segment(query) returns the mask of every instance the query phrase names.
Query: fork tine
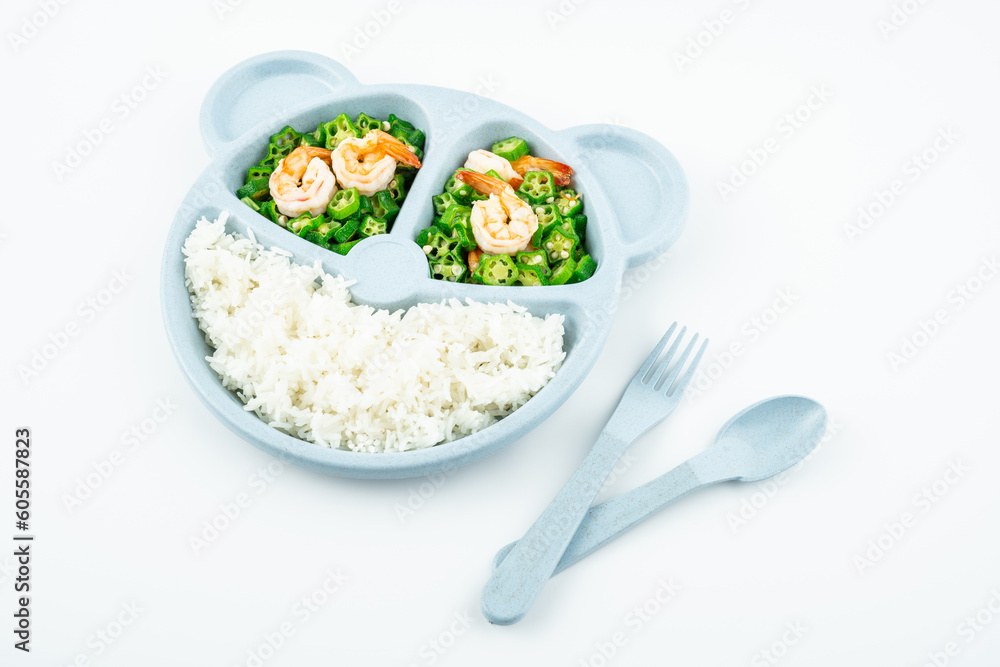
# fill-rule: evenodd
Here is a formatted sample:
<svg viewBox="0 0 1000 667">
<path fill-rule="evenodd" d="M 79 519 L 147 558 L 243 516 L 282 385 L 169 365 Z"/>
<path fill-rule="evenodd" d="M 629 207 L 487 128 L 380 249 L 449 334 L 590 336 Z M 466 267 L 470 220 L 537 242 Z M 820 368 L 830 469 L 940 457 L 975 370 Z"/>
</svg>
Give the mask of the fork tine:
<svg viewBox="0 0 1000 667">
<path fill-rule="evenodd" d="M 637 373 L 634 379 L 644 382 L 647 375 L 653 366 L 677 325 L 675 321 L 670 327 L 644 362 Z"/>
<path fill-rule="evenodd" d="M 655 388 L 660 379 L 670 366 L 670 363 L 677 349 L 684 338 L 686 331 L 686 325 L 680 331 L 671 346 L 666 353 L 663 360 L 662 365 L 658 364 L 655 376 L 650 382 L 650 385 Z"/>
<path fill-rule="evenodd" d="M 709 339 L 705 338 L 698 351 L 689 366 L 686 372 L 674 384 L 667 393 L 669 397 L 679 392 L 683 392 L 691 380 L 709 343 Z"/>
<path fill-rule="evenodd" d="M 687 359 L 692 351 L 695 347 L 700 338 L 700 334 L 695 333 L 678 360 L 669 371 L 664 375 L 662 385 L 659 385 L 666 394 L 670 388 L 672 384 L 682 370 Z"/>
</svg>

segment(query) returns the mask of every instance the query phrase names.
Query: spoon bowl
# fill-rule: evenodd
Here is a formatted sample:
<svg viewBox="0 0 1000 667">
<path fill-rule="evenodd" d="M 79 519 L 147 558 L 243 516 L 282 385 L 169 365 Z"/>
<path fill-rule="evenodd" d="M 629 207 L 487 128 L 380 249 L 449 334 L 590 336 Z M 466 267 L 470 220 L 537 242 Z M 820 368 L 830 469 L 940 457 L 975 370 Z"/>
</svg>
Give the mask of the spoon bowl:
<svg viewBox="0 0 1000 667">
<path fill-rule="evenodd" d="M 777 475 L 801 461 L 820 443 L 826 430 L 827 416 L 825 408 L 814 400 L 800 396 L 780 396 L 761 401 L 736 414 L 721 427 L 711 448 L 702 454 L 715 469 L 732 471 L 732 479 L 744 482 L 760 481 Z"/>
</svg>

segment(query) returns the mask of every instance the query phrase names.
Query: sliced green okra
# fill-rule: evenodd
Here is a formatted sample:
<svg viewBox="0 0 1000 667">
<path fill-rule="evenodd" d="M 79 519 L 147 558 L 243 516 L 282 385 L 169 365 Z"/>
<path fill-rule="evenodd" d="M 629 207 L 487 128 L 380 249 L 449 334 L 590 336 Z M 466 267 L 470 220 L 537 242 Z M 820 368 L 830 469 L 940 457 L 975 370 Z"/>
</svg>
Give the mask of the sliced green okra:
<svg viewBox="0 0 1000 667">
<path fill-rule="evenodd" d="M 291 152 L 292 147 L 286 148 L 280 148 L 274 143 L 270 143 L 268 147 L 268 153 L 261 164 L 267 163 L 276 168 L 278 163 Z"/>
<path fill-rule="evenodd" d="M 385 220 L 377 218 L 371 215 L 366 215 L 359 229 L 359 235 L 364 238 L 387 233 L 387 224 Z"/>
<path fill-rule="evenodd" d="M 313 137 L 317 142 L 317 143 L 313 145 L 321 146 L 325 146 L 325 142 L 327 134 L 326 128 L 324 124 L 321 124 L 311 133 Z"/>
<path fill-rule="evenodd" d="M 543 286 L 547 284 L 546 277 L 539 266 L 516 263 L 518 274 L 515 284 L 523 286 Z"/>
<path fill-rule="evenodd" d="M 253 166 L 248 169 L 247 176 L 244 182 L 249 182 L 261 179 L 269 179 L 274 169 L 259 166 Z"/>
<path fill-rule="evenodd" d="M 370 199 L 374 216 L 384 220 L 388 223 L 391 223 L 399 212 L 400 208 L 398 204 L 394 201 L 390 193 L 386 190 L 382 190 Z"/>
<path fill-rule="evenodd" d="M 360 226 L 360 221 L 354 217 L 343 222 L 341 226 L 333 232 L 333 241 L 338 244 L 342 244 L 348 242 L 354 237 Z"/>
<path fill-rule="evenodd" d="M 452 193 L 444 192 L 431 198 L 435 211 L 435 216 L 443 216 L 448 207 L 454 204 L 459 203 Z"/>
<path fill-rule="evenodd" d="M 540 204 L 534 206 L 533 210 L 538 220 L 539 226 L 550 227 L 554 225 L 562 223 L 563 219 L 556 204 Z"/>
<path fill-rule="evenodd" d="M 471 208 L 456 203 L 449 207 L 441 218 L 436 220 L 434 224 L 439 227 L 451 236 L 459 240 L 459 246 L 465 250 L 471 250 L 477 246 L 472 229 L 471 220 Z"/>
<path fill-rule="evenodd" d="M 553 224 L 545 225 L 539 224 L 531 239 L 531 246 L 537 248 L 542 248 L 543 239 L 557 226 Z"/>
<path fill-rule="evenodd" d="M 582 196 L 570 187 L 564 187 L 559 190 L 557 194 L 555 203 L 558 208 L 561 215 L 567 218 L 582 212 L 583 207 Z"/>
<path fill-rule="evenodd" d="M 418 148 L 422 149 L 425 142 L 425 137 L 424 133 L 405 120 L 401 119 L 393 114 L 389 114 L 388 119 L 389 129 L 387 130 L 390 135 Z"/>
<path fill-rule="evenodd" d="M 352 216 L 360 209 L 361 204 L 359 191 L 355 188 L 351 188 L 344 190 L 339 190 L 333 194 L 331 200 L 327 206 L 327 211 L 331 218 L 338 220 L 343 220 Z"/>
<path fill-rule="evenodd" d="M 327 136 L 324 144 L 326 148 L 331 149 L 336 148 L 344 139 L 351 138 L 355 138 L 361 136 L 360 132 L 346 113 L 342 113 L 333 120 L 323 125 Z"/>
<path fill-rule="evenodd" d="M 467 205 L 471 203 L 475 190 L 468 184 L 458 178 L 456 174 L 463 169 L 459 169 L 454 172 L 445 184 L 444 189 L 444 193 L 451 195 L 457 203 Z"/>
<path fill-rule="evenodd" d="M 470 207 L 459 204 L 454 204 L 448 207 L 438 223 L 447 229 L 449 229 L 458 224 L 471 227 L 471 216 L 472 210 Z"/>
<path fill-rule="evenodd" d="M 475 272 L 477 280 L 481 281 L 484 285 L 497 286 L 506 286 L 513 285 L 518 277 L 518 269 L 513 259 L 507 254 L 492 255 L 484 253 Z"/>
<path fill-rule="evenodd" d="M 364 113 L 360 113 L 355 121 L 355 125 L 359 131 L 362 137 L 372 130 L 382 130 L 382 121 L 372 117 Z"/>
<path fill-rule="evenodd" d="M 576 263 L 572 258 L 568 258 L 559 262 L 553 266 L 551 274 L 548 279 L 548 285 L 563 285 L 570 281 L 576 268 Z"/>
<path fill-rule="evenodd" d="M 331 220 L 325 220 L 320 224 L 314 227 L 314 232 L 318 238 L 314 243 L 326 247 L 330 244 L 335 242 L 334 237 L 335 232 L 342 226 L 339 222 Z"/>
<path fill-rule="evenodd" d="M 236 194 L 240 199 L 247 197 L 255 201 L 262 201 L 270 197 L 269 183 L 267 178 L 260 178 L 249 182 L 237 190 Z"/>
<path fill-rule="evenodd" d="M 315 218 L 301 229 L 298 233 L 300 237 L 317 245 L 325 245 L 327 234 L 329 230 L 329 224 L 324 215 Z"/>
<path fill-rule="evenodd" d="M 549 275 L 551 271 L 548 260 L 547 253 L 543 250 L 538 249 L 536 250 L 518 252 L 515 257 L 516 263 L 539 268 L 545 276 Z"/>
<path fill-rule="evenodd" d="M 529 171 L 524 175 L 524 179 L 518 190 L 518 194 L 523 196 L 528 201 L 533 204 L 555 203 L 555 181 L 553 175 L 547 171 Z"/>
<path fill-rule="evenodd" d="M 359 208 L 353 215 L 356 217 L 363 219 L 365 216 L 373 213 L 372 200 L 369 196 L 358 194 L 359 204 Z"/>
<path fill-rule="evenodd" d="M 390 113 L 387 120 L 389 124 L 389 133 L 392 134 L 392 132 L 398 129 L 412 130 L 416 128 L 411 123 L 405 120 L 400 118 L 394 114 Z"/>
<path fill-rule="evenodd" d="M 331 250 L 341 255 L 347 255 L 352 248 L 359 243 L 363 239 L 357 239 L 349 242 L 340 243 L 330 246 Z"/>
<path fill-rule="evenodd" d="M 409 130 L 401 128 L 390 129 L 390 134 L 401 141 L 407 144 L 415 152 L 420 151 L 424 145 L 425 139 L 424 133 L 420 130 L 415 128 Z"/>
<path fill-rule="evenodd" d="M 285 155 L 299 145 L 302 134 L 298 132 L 289 126 L 286 126 L 270 137 L 269 142 L 278 148 L 286 151 Z"/>
<path fill-rule="evenodd" d="M 276 207 L 276 203 L 274 200 L 270 200 L 261 204 L 260 214 L 266 217 L 273 222 L 277 222 L 277 218 L 279 214 Z"/>
<path fill-rule="evenodd" d="M 401 206 L 406 196 L 406 190 L 407 190 L 404 176 L 401 174 L 396 174 L 387 186 L 387 190 L 394 201 Z"/>
<path fill-rule="evenodd" d="M 597 264 L 589 254 L 585 254 L 576 262 L 576 266 L 573 274 L 568 282 L 573 283 L 581 282 L 593 276 L 597 268 Z"/>
<path fill-rule="evenodd" d="M 302 230 L 313 222 L 314 218 L 310 213 L 306 212 L 294 218 L 289 220 L 285 226 L 294 233 L 299 234 Z"/>
<path fill-rule="evenodd" d="M 557 226 L 545 236 L 542 242 L 541 249 L 545 250 L 551 265 L 553 265 L 563 260 L 572 259 L 574 249 L 578 245 L 579 241 L 575 234 L 566 231 L 564 228 Z"/>
<path fill-rule="evenodd" d="M 460 249 L 468 251 L 478 247 L 470 227 L 461 224 L 457 224 L 448 230 L 450 236 L 458 241 L 458 245 Z"/>
<path fill-rule="evenodd" d="M 528 154 L 529 151 L 527 143 L 523 139 L 513 136 L 497 142 L 492 145 L 491 152 L 507 160 L 512 162 Z"/>
<path fill-rule="evenodd" d="M 430 261 L 440 259 L 450 252 L 454 251 L 458 249 L 458 240 L 451 237 L 443 230 L 438 227 L 430 227 L 421 231 L 417 237 L 416 241 Z"/>
<path fill-rule="evenodd" d="M 435 279 L 453 282 L 459 282 L 465 279 L 468 269 L 459 252 L 452 251 L 437 259 L 430 260 L 431 276 Z"/>
</svg>

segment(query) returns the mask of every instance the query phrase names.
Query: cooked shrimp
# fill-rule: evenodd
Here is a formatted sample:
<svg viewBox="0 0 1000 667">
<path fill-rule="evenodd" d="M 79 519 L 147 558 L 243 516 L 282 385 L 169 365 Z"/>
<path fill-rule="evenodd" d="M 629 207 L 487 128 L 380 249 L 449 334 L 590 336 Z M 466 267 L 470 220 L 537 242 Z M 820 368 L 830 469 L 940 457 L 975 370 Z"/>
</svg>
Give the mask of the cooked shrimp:
<svg viewBox="0 0 1000 667">
<path fill-rule="evenodd" d="M 520 186 L 520 182 L 522 181 L 525 174 L 530 171 L 548 171 L 553 174 L 556 184 L 560 186 L 565 186 L 569 185 L 573 170 L 570 166 L 559 162 L 542 158 L 538 158 L 530 155 L 526 155 L 511 163 L 512 168 L 520 177 L 516 184 L 511 181 L 511 185 L 516 188 Z"/>
<path fill-rule="evenodd" d="M 336 190 L 336 181 L 328 164 L 331 151 L 322 147 L 302 146 L 296 148 L 279 163 L 269 180 L 270 192 L 280 213 L 290 217 L 296 217 L 308 211 L 312 215 L 318 215 L 324 211 Z"/>
<path fill-rule="evenodd" d="M 398 162 L 419 168 L 421 164 L 416 155 L 402 142 L 388 134 L 379 130 L 372 130 L 365 137 L 344 139 L 333 151 L 331 157 L 333 170 L 342 188 L 356 187 L 361 194 L 370 196 L 386 188 L 393 177 Z"/>
<path fill-rule="evenodd" d="M 538 220 L 536 215 L 528 204 L 518 198 L 511 186 L 496 178 L 472 171 L 462 170 L 457 173 L 457 177 L 481 194 L 489 195 L 489 199 L 474 202 L 471 216 L 471 222 L 475 239 L 480 249 L 489 254 L 505 254 L 512 255 L 527 248 L 538 226 Z"/>
<path fill-rule="evenodd" d="M 486 150 L 477 150 L 470 152 L 463 168 L 473 171 L 484 174 L 492 169 L 497 172 L 503 180 L 508 182 L 512 179 L 520 179 L 519 175 L 514 169 L 509 161 L 502 157 Z"/>
</svg>

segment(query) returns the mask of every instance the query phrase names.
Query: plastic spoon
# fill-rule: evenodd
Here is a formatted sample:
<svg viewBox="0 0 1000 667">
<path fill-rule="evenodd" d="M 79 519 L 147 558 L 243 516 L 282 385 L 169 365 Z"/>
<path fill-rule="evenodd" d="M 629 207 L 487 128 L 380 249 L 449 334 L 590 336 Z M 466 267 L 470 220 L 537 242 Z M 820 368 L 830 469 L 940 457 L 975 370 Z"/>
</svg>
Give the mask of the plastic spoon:
<svg viewBox="0 0 1000 667">
<path fill-rule="evenodd" d="M 804 459 L 820 442 L 825 432 L 827 416 L 823 406 L 809 398 L 797 396 L 782 396 L 764 400 L 745 409 L 726 422 L 717 435 L 713 446 L 663 475 L 638 488 L 591 508 L 567 548 L 553 573 L 564 570 L 666 506 L 695 490 L 724 481 L 755 482 L 775 476 Z M 513 542 L 500 549 L 493 560 L 494 571 L 518 542 Z"/>
</svg>

